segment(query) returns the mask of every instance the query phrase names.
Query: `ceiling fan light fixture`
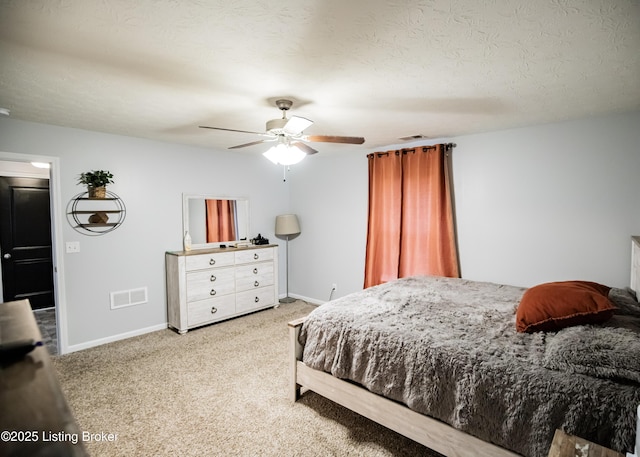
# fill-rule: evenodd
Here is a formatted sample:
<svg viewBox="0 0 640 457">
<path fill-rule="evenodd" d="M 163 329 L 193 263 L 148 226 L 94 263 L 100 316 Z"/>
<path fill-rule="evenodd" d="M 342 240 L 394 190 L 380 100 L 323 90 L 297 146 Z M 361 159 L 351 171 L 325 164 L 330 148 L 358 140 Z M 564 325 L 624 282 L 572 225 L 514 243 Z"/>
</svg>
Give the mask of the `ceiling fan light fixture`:
<svg viewBox="0 0 640 457">
<path fill-rule="evenodd" d="M 263 155 L 268 159 L 275 164 L 285 165 L 292 165 L 298 163 L 305 158 L 306 154 L 295 146 L 291 146 L 280 143 L 266 151 Z"/>
<path fill-rule="evenodd" d="M 365 139 L 361 137 L 329 135 L 303 135 L 304 130 L 313 124 L 312 120 L 298 116 L 287 118 L 286 113 L 292 106 L 292 100 L 278 99 L 275 104 L 282 112 L 282 118 L 269 120 L 266 124 L 266 133 L 209 126 L 198 126 L 201 128 L 224 131 L 254 134 L 269 138 L 229 147 L 229 149 L 234 149 L 248 147 L 266 142 L 277 141 L 287 147 L 286 153 L 278 152 L 273 148 L 263 154 L 270 160 L 275 163 L 287 165 L 296 163 L 304 159 L 305 155 L 316 154 L 317 150 L 307 145 L 306 142 L 319 142 L 349 144 L 363 144 Z M 279 147 L 278 151 L 284 149 Z"/>
</svg>

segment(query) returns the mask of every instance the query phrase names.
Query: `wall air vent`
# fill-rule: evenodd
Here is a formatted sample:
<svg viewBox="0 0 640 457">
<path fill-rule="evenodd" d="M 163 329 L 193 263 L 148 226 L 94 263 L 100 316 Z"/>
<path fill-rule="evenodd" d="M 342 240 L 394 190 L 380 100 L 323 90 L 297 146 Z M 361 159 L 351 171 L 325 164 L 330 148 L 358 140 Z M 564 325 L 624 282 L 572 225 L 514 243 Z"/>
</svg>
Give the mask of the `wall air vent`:
<svg viewBox="0 0 640 457">
<path fill-rule="evenodd" d="M 148 302 L 148 292 L 147 287 L 114 292 L 110 292 L 111 309 L 116 309 L 146 303 Z"/>
</svg>

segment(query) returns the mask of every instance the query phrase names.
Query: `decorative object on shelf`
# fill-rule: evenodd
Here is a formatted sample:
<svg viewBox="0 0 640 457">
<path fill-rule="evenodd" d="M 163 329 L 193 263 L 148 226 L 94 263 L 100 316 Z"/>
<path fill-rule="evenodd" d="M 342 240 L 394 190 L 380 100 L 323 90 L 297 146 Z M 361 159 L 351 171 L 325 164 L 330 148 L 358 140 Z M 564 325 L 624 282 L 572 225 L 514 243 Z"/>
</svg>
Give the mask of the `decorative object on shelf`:
<svg viewBox="0 0 640 457">
<path fill-rule="evenodd" d="M 292 235 L 297 235 L 301 233 L 298 219 L 295 214 L 288 214 L 284 215 L 280 215 L 276 217 L 275 230 L 275 236 L 282 236 L 286 237 L 286 293 L 287 291 L 286 297 L 280 300 L 281 303 L 292 303 L 296 299 L 289 297 L 288 280 L 288 246 L 289 240 Z"/>
<path fill-rule="evenodd" d="M 192 248 L 192 241 L 191 236 L 190 236 L 188 231 L 185 232 L 184 241 L 184 246 L 183 246 L 185 251 L 190 251 Z"/>
<path fill-rule="evenodd" d="M 89 223 L 98 224 L 103 224 L 107 223 L 109 218 L 106 212 L 102 211 L 100 211 L 91 215 L 88 219 Z"/>
<path fill-rule="evenodd" d="M 72 198 L 67 206 L 67 219 L 72 228 L 83 234 L 93 236 L 102 235 L 111 231 L 120 226 L 124 221 L 126 214 L 126 209 L 123 201 L 114 193 L 106 190 L 103 198 L 91 197 L 88 191 L 78 194 Z"/>
<path fill-rule="evenodd" d="M 113 175 L 111 172 L 103 170 L 93 170 L 91 171 L 81 173 L 77 183 L 80 184 L 87 185 L 88 193 L 88 198 L 98 198 L 102 199 L 106 198 L 106 186 L 109 184 L 114 183 L 113 179 Z"/>
<path fill-rule="evenodd" d="M 257 245 L 265 245 L 269 244 L 269 240 L 265 238 L 260 234 L 258 234 L 256 238 L 251 239 L 252 244 Z"/>
</svg>

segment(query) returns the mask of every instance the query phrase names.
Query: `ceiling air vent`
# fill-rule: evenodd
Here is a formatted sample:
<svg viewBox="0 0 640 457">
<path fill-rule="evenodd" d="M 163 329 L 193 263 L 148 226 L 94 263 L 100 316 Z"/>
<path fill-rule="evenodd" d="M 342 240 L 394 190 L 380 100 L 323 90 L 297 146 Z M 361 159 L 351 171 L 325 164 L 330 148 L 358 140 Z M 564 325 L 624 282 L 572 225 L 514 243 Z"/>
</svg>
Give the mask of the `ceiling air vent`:
<svg viewBox="0 0 640 457">
<path fill-rule="evenodd" d="M 413 135 L 405 137 L 399 138 L 399 140 L 404 141 L 409 141 L 423 139 L 429 139 L 429 137 L 425 135 L 421 134 L 415 134 L 417 135 Z"/>
</svg>

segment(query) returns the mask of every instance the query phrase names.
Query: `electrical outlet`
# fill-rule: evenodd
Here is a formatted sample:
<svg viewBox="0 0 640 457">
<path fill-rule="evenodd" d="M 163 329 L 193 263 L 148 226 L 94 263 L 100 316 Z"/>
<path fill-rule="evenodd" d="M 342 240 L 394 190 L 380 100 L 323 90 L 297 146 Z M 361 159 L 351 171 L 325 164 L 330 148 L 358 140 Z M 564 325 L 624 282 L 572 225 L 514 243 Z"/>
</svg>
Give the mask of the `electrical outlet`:
<svg viewBox="0 0 640 457">
<path fill-rule="evenodd" d="M 80 248 L 79 241 L 74 241 L 72 242 L 66 242 L 66 253 L 78 253 L 80 252 Z"/>
<path fill-rule="evenodd" d="M 333 291 L 337 291 L 337 284 L 335 283 L 332 284 L 332 289 Z"/>
</svg>

